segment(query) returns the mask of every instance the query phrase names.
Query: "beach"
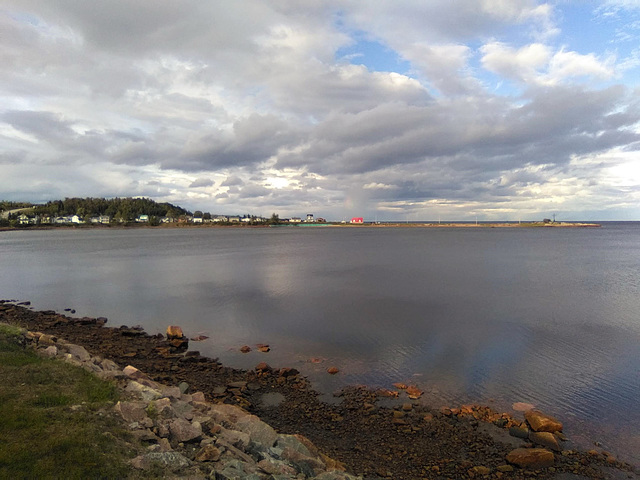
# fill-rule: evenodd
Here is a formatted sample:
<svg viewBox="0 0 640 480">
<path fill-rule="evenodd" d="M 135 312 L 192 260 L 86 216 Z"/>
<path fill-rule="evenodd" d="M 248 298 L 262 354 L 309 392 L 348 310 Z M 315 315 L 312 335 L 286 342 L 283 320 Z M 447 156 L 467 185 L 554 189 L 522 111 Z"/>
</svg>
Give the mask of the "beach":
<svg viewBox="0 0 640 480">
<path fill-rule="evenodd" d="M 452 405 L 447 408 L 432 408 L 409 398 L 410 393 L 419 397 L 419 393 L 400 384 L 395 390 L 380 391 L 354 385 L 335 393 L 335 402 L 322 402 L 307 380 L 295 369 L 284 365 L 268 365 L 268 352 L 264 361 L 249 370 L 227 368 L 215 359 L 200 356 L 197 349 L 198 339 L 171 342 L 161 334 L 149 335 L 140 328 L 110 327 L 106 318 L 71 317 L 54 311 L 33 311 L 28 306 L 2 301 L 0 305 L 0 321 L 53 335 L 83 346 L 91 353 L 113 360 L 122 367 L 130 365 L 144 372 L 153 380 L 170 385 L 186 382 L 195 390 L 203 392 L 209 401 L 236 405 L 259 417 L 281 433 L 301 434 L 308 438 L 323 452 L 346 465 L 347 471 L 368 478 L 418 479 L 423 478 L 473 478 L 491 474 L 495 478 L 634 478 L 632 467 L 597 447 L 588 452 L 572 449 L 571 432 L 558 433 L 560 451 L 555 452 L 552 467 L 531 469 L 514 466 L 505 460 L 514 449 L 534 446 L 531 439 L 514 436 L 530 426 L 521 418 L 480 405 Z"/>
</svg>

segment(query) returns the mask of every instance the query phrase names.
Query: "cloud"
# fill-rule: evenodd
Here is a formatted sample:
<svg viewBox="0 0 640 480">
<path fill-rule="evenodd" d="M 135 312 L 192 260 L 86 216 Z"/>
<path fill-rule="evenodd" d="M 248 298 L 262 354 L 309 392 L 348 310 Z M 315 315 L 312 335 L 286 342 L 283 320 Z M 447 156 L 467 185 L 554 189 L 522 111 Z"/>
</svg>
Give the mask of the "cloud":
<svg viewBox="0 0 640 480">
<path fill-rule="evenodd" d="M 191 209 L 212 210 L 207 202 L 245 213 L 257 208 L 295 216 L 308 209 L 329 218 L 341 215 L 345 208 L 399 213 L 446 205 L 452 213 L 468 209 L 505 212 L 505 203 L 530 211 L 546 204 L 543 192 L 558 197 L 591 191 L 595 202 L 620 204 L 615 195 L 633 200 L 633 185 L 621 185 L 609 168 L 587 159 L 605 158 L 607 152 L 638 151 L 640 110 L 636 83 L 629 81 L 638 65 L 636 52 L 577 43 L 565 29 L 563 5 L 532 0 L 492 0 L 367 2 L 313 1 L 286 5 L 278 1 L 149 3 L 117 0 L 95 4 L 72 1 L 6 0 L 0 18 L 0 27 L 6 34 L 0 47 L 4 67 L 0 72 L 0 157 L 5 183 L 17 186 L 4 193 L 20 200 L 50 196 L 147 194 Z M 402 66 L 402 71 L 379 71 L 339 54 L 363 40 Z M 596 12 L 605 26 L 612 22 L 627 33 L 634 33 L 620 21 L 622 11 L 636 10 L 632 3 L 608 2 Z"/>
<path fill-rule="evenodd" d="M 192 182 L 189 186 L 189 188 L 196 188 L 213 186 L 215 184 L 211 179 L 207 178 L 198 178 Z"/>
<path fill-rule="evenodd" d="M 510 79 L 527 84 L 551 85 L 561 83 L 579 77 L 592 77 L 602 79 L 609 79 L 615 74 L 612 67 L 613 59 L 598 60 L 593 54 L 583 55 L 562 49 L 554 53 L 549 46 L 537 43 L 527 45 L 517 49 L 500 43 L 494 42 L 482 46 L 480 50 L 482 54 L 482 66 L 488 70 Z"/>
</svg>

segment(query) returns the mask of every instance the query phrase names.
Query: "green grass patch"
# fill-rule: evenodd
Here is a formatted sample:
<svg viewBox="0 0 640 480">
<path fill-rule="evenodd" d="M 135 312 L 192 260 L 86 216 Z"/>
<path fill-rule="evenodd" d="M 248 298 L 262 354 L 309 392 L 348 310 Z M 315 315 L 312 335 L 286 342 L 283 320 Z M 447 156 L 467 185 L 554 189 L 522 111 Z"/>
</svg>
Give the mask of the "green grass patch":
<svg viewBox="0 0 640 480">
<path fill-rule="evenodd" d="M 74 479 L 97 478 L 138 478 L 140 474 L 132 471 L 126 462 L 137 454 L 137 444 L 131 443 L 131 437 L 111 411 L 119 392 L 114 384 L 102 380 L 82 369 L 61 361 L 41 357 L 15 342 L 14 330 L 1 326 L 0 332 L 0 478 L 57 478 Z"/>
</svg>

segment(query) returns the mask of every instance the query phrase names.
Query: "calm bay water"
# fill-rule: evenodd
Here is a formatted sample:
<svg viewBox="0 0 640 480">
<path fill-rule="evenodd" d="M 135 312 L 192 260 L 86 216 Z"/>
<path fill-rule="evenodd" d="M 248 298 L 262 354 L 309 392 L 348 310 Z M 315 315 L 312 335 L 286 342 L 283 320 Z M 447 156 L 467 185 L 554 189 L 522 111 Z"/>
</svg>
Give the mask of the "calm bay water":
<svg viewBox="0 0 640 480">
<path fill-rule="evenodd" d="M 78 316 L 107 316 L 111 325 L 142 325 L 149 333 L 163 332 L 169 324 L 181 325 L 188 335 L 205 334 L 212 338 L 190 346 L 229 365 L 249 368 L 265 360 L 273 366 L 294 366 L 310 377 L 317 389 L 327 393 L 347 383 L 389 387 L 394 382 L 414 383 L 425 391 L 424 401 L 434 407 L 470 402 L 488 403 L 507 412 L 513 402 L 526 401 L 565 420 L 567 434 L 581 447 L 596 439 L 626 460 L 640 465 L 640 223 L 605 223 L 601 229 L 508 229 L 338 228 L 69 230 L 0 232 L 0 298 L 31 300 L 37 309 L 75 308 Z M 238 353 L 239 346 L 270 343 L 271 353 Z M 342 371 L 335 378 L 324 372 L 332 364 Z M 323 364 L 310 363 L 312 357 L 323 358 Z"/>
</svg>

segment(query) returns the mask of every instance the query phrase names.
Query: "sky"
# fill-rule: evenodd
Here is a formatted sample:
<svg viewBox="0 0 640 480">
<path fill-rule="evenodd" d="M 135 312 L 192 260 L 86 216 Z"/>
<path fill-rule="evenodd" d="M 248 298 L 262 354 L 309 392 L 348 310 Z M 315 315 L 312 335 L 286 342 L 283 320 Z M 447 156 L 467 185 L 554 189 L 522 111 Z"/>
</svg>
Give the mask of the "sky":
<svg viewBox="0 0 640 480">
<path fill-rule="evenodd" d="M 102 0 L 0 0 L 0 200 L 41 202 L 69 197 L 142 196 L 216 214 L 303 216 L 309 213 L 336 221 L 362 215 L 367 220 L 524 220 L 556 217 L 560 220 L 640 220 L 640 0 L 552 0 L 367 0 L 214 0 Z"/>
</svg>

